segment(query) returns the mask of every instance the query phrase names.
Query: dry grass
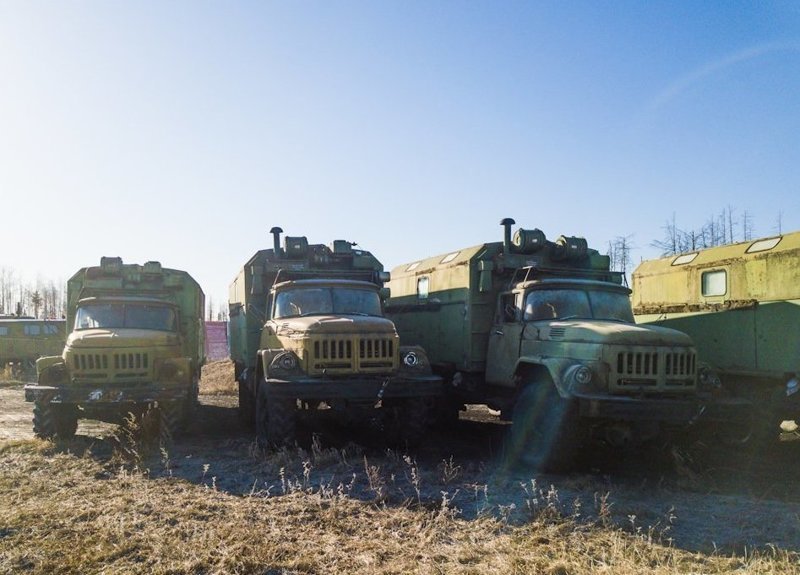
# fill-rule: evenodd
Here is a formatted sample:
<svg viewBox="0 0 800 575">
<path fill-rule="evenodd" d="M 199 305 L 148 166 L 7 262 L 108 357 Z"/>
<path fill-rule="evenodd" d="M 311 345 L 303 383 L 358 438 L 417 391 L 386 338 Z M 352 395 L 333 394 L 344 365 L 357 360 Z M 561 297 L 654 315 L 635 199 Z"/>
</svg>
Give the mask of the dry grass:
<svg viewBox="0 0 800 575">
<path fill-rule="evenodd" d="M 409 457 L 388 457 L 375 465 L 357 451 L 313 449 L 311 453 L 284 451 L 265 456 L 254 453 L 246 463 L 267 471 L 278 467 L 280 480 L 274 485 L 255 482 L 247 495 L 231 495 L 217 489 L 218 477 L 201 476 L 195 483 L 172 477 L 168 453 L 148 462 L 157 472 L 145 472 L 116 458 L 103 462 L 87 452 L 77 456 L 47 442 L 28 440 L 0 445 L 0 573 L 378 573 L 570 574 L 585 573 L 798 573 L 798 555 L 778 550 L 732 557 L 691 553 L 666 545 L 661 532 L 614 526 L 610 520 L 608 496 L 598 497 L 591 522 L 580 518 L 580 510 L 562 504 L 553 488 L 542 489 L 533 481 L 524 486 L 524 504 L 517 509 L 488 506 L 469 521 L 450 505 L 454 495 L 444 492 L 437 502 L 420 495 L 428 478 Z M 451 460 L 436 471 L 449 480 L 460 472 Z M 524 517 L 524 521 L 510 521 L 512 515 Z"/>
<path fill-rule="evenodd" d="M 208 363 L 202 367 L 202 371 L 200 385 L 200 392 L 204 395 L 235 395 L 239 392 L 234 376 L 233 363 L 229 360 L 222 360 Z"/>
</svg>

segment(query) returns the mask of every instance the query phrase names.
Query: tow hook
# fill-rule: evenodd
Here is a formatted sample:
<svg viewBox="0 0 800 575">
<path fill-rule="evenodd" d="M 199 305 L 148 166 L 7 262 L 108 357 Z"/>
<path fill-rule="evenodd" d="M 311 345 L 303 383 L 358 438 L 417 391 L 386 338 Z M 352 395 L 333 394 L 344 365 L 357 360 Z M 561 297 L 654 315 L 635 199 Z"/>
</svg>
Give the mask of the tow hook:
<svg viewBox="0 0 800 575">
<path fill-rule="evenodd" d="M 706 410 L 706 406 L 702 405 L 698 411 L 694 416 L 688 423 L 688 425 L 694 425 L 702 416 L 705 412 Z"/>
<path fill-rule="evenodd" d="M 381 407 L 382 403 L 382 398 L 387 387 L 389 383 L 389 378 L 385 378 L 382 383 L 377 395 L 377 401 L 375 405 L 376 409 L 377 408 Z"/>
</svg>

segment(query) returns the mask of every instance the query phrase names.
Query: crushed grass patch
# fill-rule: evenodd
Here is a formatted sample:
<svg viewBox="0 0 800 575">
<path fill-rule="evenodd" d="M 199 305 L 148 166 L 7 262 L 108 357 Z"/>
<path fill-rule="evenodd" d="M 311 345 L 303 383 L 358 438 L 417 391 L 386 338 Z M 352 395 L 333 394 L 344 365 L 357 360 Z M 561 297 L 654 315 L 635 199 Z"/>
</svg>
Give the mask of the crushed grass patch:
<svg viewBox="0 0 800 575">
<path fill-rule="evenodd" d="M 386 458 L 381 470 L 357 453 L 319 450 L 310 454 L 286 451 L 252 461 L 253 465 L 280 470 L 280 484 L 239 496 L 218 490 L 215 482 L 194 483 L 162 473 L 150 473 L 136 466 L 97 461 L 89 452 L 77 455 L 40 441 L 17 441 L 0 445 L 0 573 L 271 573 L 448 573 L 479 574 L 539 573 L 564 575 L 582 573 L 798 573 L 798 554 L 777 549 L 734 555 L 691 553 L 668 545 L 655 531 L 639 532 L 620 528 L 604 517 L 600 500 L 595 521 L 579 521 L 568 506 L 559 505 L 557 494 L 530 483 L 523 521 L 509 521 L 510 513 L 495 507 L 468 520 L 449 504 L 445 494 L 438 503 L 421 494 L 414 482 L 430 479 L 412 472 L 414 461 Z M 312 477 L 312 464 L 325 467 L 324 474 L 359 475 L 349 484 Z M 407 480 L 400 489 L 392 477 L 406 472 Z M 356 481 L 371 499 L 355 497 Z M 450 477 L 453 469 L 436 471 Z"/>
</svg>

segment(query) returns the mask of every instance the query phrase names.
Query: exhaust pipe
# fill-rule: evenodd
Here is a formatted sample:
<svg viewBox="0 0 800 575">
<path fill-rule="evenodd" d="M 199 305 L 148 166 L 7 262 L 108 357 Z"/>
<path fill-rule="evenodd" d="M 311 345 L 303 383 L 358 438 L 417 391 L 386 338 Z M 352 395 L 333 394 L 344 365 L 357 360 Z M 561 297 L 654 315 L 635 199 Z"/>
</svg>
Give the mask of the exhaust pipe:
<svg viewBox="0 0 800 575">
<path fill-rule="evenodd" d="M 511 254 L 511 226 L 516 223 L 514 219 L 510 218 L 504 218 L 500 223 L 504 228 L 504 234 L 503 249 L 505 254 Z"/>
<path fill-rule="evenodd" d="M 274 254 L 275 252 L 276 257 L 280 257 L 281 253 L 280 242 L 280 234 L 284 231 L 279 227 L 274 227 L 269 231 L 273 236 Z"/>
</svg>

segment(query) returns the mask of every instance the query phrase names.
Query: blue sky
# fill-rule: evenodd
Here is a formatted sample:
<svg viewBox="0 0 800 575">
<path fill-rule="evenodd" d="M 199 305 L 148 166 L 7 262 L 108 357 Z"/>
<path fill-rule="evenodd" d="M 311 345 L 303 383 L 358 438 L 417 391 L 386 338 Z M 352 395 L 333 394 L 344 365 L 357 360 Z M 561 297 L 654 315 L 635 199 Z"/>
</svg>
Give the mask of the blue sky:
<svg viewBox="0 0 800 575">
<path fill-rule="evenodd" d="M 373 252 L 387 267 L 501 237 L 500 218 L 513 217 L 521 226 L 542 228 L 548 236 L 582 235 L 603 252 L 614 236 L 631 236 L 634 261 L 659 255 L 650 242 L 662 238 L 662 225 L 675 214 L 679 228 L 697 228 L 730 205 L 738 216 L 749 212 L 756 237 L 775 233 L 779 212 L 783 231 L 800 230 L 800 5 L 793 2 L 224 2 L 0 1 L 0 204 L 2 212 L 0 265 L 30 277 L 61 279 L 109 254 L 139 263 L 152 259 L 191 272 L 218 305 L 239 268 L 256 250 L 272 246 L 268 230 L 275 225 L 318 244 L 346 238 Z"/>
</svg>

